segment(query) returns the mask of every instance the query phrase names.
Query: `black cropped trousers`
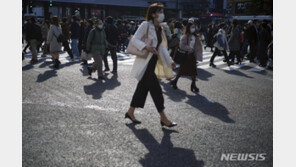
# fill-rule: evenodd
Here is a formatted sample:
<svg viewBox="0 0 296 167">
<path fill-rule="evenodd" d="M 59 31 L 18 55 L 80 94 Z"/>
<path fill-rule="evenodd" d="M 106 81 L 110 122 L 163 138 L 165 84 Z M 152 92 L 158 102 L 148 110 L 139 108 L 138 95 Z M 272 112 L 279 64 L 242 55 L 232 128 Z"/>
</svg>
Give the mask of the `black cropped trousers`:
<svg viewBox="0 0 296 167">
<path fill-rule="evenodd" d="M 142 78 L 139 82 L 133 96 L 130 107 L 140 108 L 144 108 L 145 103 L 148 93 L 149 91 L 151 95 L 158 112 L 162 112 L 164 109 L 164 99 L 161 87 L 154 71 L 155 71 L 155 67 L 158 59 L 157 55 L 153 55 L 148 64 L 147 68 L 143 77 Z"/>
</svg>

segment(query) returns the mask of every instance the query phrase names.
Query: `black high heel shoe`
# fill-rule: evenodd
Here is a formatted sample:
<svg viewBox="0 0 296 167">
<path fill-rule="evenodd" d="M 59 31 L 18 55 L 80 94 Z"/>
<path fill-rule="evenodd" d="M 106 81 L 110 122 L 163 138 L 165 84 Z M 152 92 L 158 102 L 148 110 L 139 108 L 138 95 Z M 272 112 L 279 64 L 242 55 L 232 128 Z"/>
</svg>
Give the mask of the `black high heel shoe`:
<svg viewBox="0 0 296 167">
<path fill-rule="evenodd" d="M 193 92 L 197 92 L 198 94 L 199 90 L 196 86 L 197 85 L 191 85 L 191 91 Z"/>
<path fill-rule="evenodd" d="M 128 113 L 125 114 L 125 120 L 127 118 L 131 120 L 134 124 L 141 124 L 141 122 L 135 119 L 136 120 L 132 120 L 132 119 Z"/>
<path fill-rule="evenodd" d="M 168 125 L 167 125 L 161 121 L 160 122 L 161 126 L 172 127 L 177 126 L 177 123 L 172 122 Z"/>
</svg>

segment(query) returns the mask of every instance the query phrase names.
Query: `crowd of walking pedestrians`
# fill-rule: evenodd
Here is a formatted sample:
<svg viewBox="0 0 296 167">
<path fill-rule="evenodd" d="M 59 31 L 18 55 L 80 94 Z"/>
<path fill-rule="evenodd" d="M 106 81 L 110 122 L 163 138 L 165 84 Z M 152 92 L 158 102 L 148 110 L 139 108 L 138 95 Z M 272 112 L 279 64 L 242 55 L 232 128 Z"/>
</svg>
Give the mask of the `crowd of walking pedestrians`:
<svg viewBox="0 0 296 167">
<path fill-rule="evenodd" d="M 27 43 L 23 50 L 23 59 L 29 47 L 32 55 L 31 63 L 38 63 L 38 52 L 42 49 L 42 57 L 46 57 L 49 53 L 52 59 L 54 68 L 58 69 L 61 63 L 59 60 L 59 53 L 64 49 L 68 54 L 71 60 L 78 59 L 85 65 L 89 75 L 96 71 L 99 79 L 105 80 L 104 72 L 110 71 L 107 59 L 108 53 L 110 53 L 113 64 L 112 74 L 116 75 L 118 71 L 117 56 L 117 52 L 129 53 L 136 56 L 132 69 L 132 75 L 139 81 L 131 101 L 130 107 L 125 117 L 138 124 L 142 123 L 136 119 L 134 115 L 135 108 L 144 108 L 144 105 L 149 91 L 160 116 L 160 122 L 162 126 L 172 127 L 178 125 L 169 120 L 164 113 L 164 99 L 158 78 L 165 78 L 171 80 L 170 84 L 174 89 L 178 89 L 177 84 L 178 80 L 183 76 L 190 76 L 192 81 L 190 87 L 191 92 L 199 93 L 199 89 L 196 84 L 197 68 L 197 63 L 203 61 L 203 50 L 209 47 L 213 54 L 210 60 L 210 67 L 216 67 L 214 60 L 216 56 L 224 55 L 224 61 L 229 66 L 242 63 L 246 57 L 251 63 L 258 61 L 260 66 L 265 67 L 272 68 L 272 24 L 264 20 L 264 21 L 251 20 L 247 23 L 242 25 L 235 19 L 229 24 L 222 22 L 218 24 L 212 24 L 206 25 L 207 29 L 203 30 L 201 24 L 194 19 L 184 20 L 171 19 L 165 22 L 164 7 L 161 3 L 154 3 L 148 9 L 145 20 L 140 24 L 139 22 L 116 19 L 110 16 L 106 17 L 104 20 L 95 18 L 86 20 L 81 20 L 78 15 L 74 15 L 70 18 L 63 18 L 61 22 L 57 16 L 52 17 L 50 21 L 46 20 L 41 24 L 33 18 L 27 20 L 23 27 L 23 38 Z M 87 61 L 92 58 L 95 62 L 90 66 Z M 205 37 L 205 44 L 203 48 L 202 36 Z M 176 76 L 174 76 L 173 70 L 176 70 Z M 175 65 L 180 64 L 179 68 Z"/>
</svg>

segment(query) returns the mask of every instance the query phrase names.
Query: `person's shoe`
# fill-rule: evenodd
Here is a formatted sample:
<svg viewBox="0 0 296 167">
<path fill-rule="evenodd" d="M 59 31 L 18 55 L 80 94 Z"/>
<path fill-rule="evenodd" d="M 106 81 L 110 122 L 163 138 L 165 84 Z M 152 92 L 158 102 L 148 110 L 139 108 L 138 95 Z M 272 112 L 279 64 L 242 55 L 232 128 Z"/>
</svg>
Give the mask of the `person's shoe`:
<svg viewBox="0 0 296 167">
<path fill-rule="evenodd" d="M 57 59 L 55 59 L 54 64 L 55 62 L 54 67 L 54 68 L 58 69 L 60 64 L 60 61 Z"/>
<path fill-rule="evenodd" d="M 117 73 L 117 71 L 113 71 L 110 73 L 113 73 L 115 76 Z"/>
<path fill-rule="evenodd" d="M 250 63 L 255 63 L 255 61 L 254 60 L 250 60 Z"/>
<path fill-rule="evenodd" d="M 127 118 L 131 120 L 134 124 L 141 124 L 141 121 L 139 121 L 135 119 L 133 120 L 128 113 L 128 111 L 125 115 L 125 120 Z"/>
<path fill-rule="evenodd" d="M 41 57 L 46 57 L 46 54 L 42 54 Z"/>
<path fill-rule="evenodd" d="M 177 123 L 173 122 L 170 122 L 169 126 L 168 124 L 167 126 L 164 122 L 160 121 L 161 126 L 172 127 L 177 126 Z"/>
<path fill-rule="evenodd" d="M 196 86 L 195 84 L 191 84 L 191 91 L 194 92 L 198 93 L 199 91 L 199 90 Z"/>
<path fill-rule="evenodd" d="M 216 68 L 216 65 L 215 64 L 211 62 L 209 65 L 214 68 Z"/>
<path fill-rule="evenodd" d="M 177 84 L 178 83 L 174 80 L 170 82 L 170 83 L 172 87 L 172 88 L 177 89 L 178 89 Z"/>
<path fill-rule="evenodd" d="M 223 59 L 223 62 L 227 62 L 227 60 L 225 59 Z"/>
<path fill-rule="evenodd" d="M 92 71 L 91 67 L 87 67 L 88 73 L 91 77 Z"/>
<path fill-rule="evenodd" d="M 83 65 L 87 65 L 88 64 L 87 60 L 83 59 L 82 58 L 82 63 Z"/>
<path fill-rule="evenodd" d="M 234 63 L 230 61 L 228 63 L 227 61 L 228 66 L 234 65 Z"/>
<path fill-rule="evenodd" d="M 273 70 L 273 67 L 272 66 L 268 66 L 267 69 L 269 70 Z"/>
<path fill-rule="evenodd" d="M 31 62 L 33 64 L 39 63 L 38 62 L 38 60 L 36 59 L 31 59 L 30 63 Z"/>
<path fill-rule="evenodd" d="M 111 69 L 107 68 L 104 70 L 105 72 L 110 71 L 110 70 Z"/>
</svg>

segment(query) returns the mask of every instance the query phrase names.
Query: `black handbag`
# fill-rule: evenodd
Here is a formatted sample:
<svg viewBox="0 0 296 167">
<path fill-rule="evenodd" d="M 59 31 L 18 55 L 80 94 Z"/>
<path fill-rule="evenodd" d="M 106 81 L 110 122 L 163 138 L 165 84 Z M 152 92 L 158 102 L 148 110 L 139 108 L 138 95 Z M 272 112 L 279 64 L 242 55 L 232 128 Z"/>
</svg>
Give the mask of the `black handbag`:
<svg viewBox="0 0 296 167">
<path fill-rule="evenodd" d="M 176 63 L 182 65 L 180 64 L 184 64 L 187 59 L 188 55 L 188 52 L 180 49 L 179 47 L 174 58 L 174 60 Z"/>
</svg>

